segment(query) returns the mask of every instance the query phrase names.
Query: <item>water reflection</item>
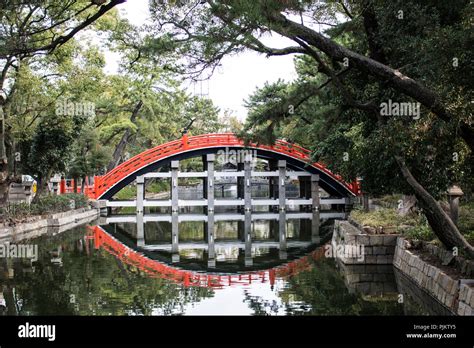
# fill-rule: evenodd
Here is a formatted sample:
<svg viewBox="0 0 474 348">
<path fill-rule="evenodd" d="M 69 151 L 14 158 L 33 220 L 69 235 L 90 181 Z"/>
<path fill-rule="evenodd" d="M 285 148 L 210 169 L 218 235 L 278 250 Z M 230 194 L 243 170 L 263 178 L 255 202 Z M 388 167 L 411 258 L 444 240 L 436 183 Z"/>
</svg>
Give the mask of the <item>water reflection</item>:
<svg viewBox="0 0 474 348">
<path fill-rule="evenodd" d="M 325 257 L 324 245 L 331 237 L 332 221 L 315 221 L 308 216 L 301 217 L 292 212 L 234 214 L 229 220 L 218 213 L 207 215 L 207 219 L 193 220 L 189 214 L 177 214 L 164 221 L 153 221 L 115 222 L 78 228 L 60 233 L 50 231 L 39 238 L 27 239 L 19 242 L 39 244 L 39 256 L 36 262 L 25 259 L 0 259 L 0 313 L 11 315 L 163 315 L 178 314 L 327 315 L 348 315 L 377 314 L 394 315 L 431 313 L 433 307 L 427 298 L 420 302 L 417 296 L 411 296 L 412 287 L 393 277 L 393 268 L 378 269 L 362 266 L 345 266 Z M 404 304 L 396 302 L 399 291 L 406 294 Z M 172 239 L 177 236 L 177 243 Z"/>
<path fill-rule="evenodd" d="M 144 217 L 139 215 L 131 222 L 122 217 L 110 217 L 104 220 L 109 223 L 97 228 L 111 235 L 121 243 L 139 251 L 151 259 L 171 264 L 177 264 L 178 267 L 197 271 L 236 272 L 275 267 L 283 262 L 297 258 L 312 250 L 323 241 L 327 241 L 331 237 L 332 221 L 320 222 L 317 213 L 286 213 L 282 211 L 278 213 L 264 213 L 254 214 L 247 212 L 240 214 L 197 214 L 145 215 L 148 221 L 144 223 Z"/>
</svg>

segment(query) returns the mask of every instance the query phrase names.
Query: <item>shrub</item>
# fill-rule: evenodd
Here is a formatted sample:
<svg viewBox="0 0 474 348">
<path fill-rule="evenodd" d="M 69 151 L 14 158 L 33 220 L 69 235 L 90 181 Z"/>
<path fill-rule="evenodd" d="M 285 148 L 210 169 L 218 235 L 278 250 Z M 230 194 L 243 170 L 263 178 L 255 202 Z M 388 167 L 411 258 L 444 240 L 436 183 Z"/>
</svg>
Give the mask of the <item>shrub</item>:
<svg viewBox="0 0 474 348">
<path fill-rule="evenodd" d="M 88 198 L 82 194 L 66 194 L 64 195 L 48 195 L 40 197 L 34 202 L 30 204 L 24 202 L 20 203 L 10 204 L 0 210 L 5 221 L 6 220 L 14 220 L 23 219 L 30 216 L 38 215 L 42 215 L 50 213 L 56 213 L 71 210 L 71 201 L 74 201 L 74 206 L 76 209 L 86 207 L 88 204 Z"/>
<path fill-rule="evenodd" d="M 35 215 L 42 215 L 48 213 L 60 212 L 69 210 L 71 205 L 70 202 L 71 199 L 66 195 L 48 195 L 41 197 L 33 203 L 31 204 L 32 210 Z"/>
<path fill-rule="evenodd" d="M 410 215 L 404 216 L 399 215 L 395 209 L 387 208 L 381 208 L 374 211 L 366 212 L 359 210 L 354 209 L 351 213 L 351 216 L 362 225 L 366 225 L 374 227 L 384 226 L 385 227 L 391 226 L 408 225 L 417 225 L 419 218 Z"/>
<path fill-rule="evenodd" d="M 434 240 L 435 236 L 431 229 L 427 224 L 422 224 L 424 225 L 420 225 L 412 227 L 404 231 L 403 234 L 406 237 L 410 239 L 417 240 L 429 241 Z"/>
<path fill-rule="evenodd" d="M 88 198 L 84 194 L 76 193 L 73 193 L 64 195 L 70 199 L 73 199 L 75 203 L 75 209 L 87 207 L 88 205 Z"/>
</svg>

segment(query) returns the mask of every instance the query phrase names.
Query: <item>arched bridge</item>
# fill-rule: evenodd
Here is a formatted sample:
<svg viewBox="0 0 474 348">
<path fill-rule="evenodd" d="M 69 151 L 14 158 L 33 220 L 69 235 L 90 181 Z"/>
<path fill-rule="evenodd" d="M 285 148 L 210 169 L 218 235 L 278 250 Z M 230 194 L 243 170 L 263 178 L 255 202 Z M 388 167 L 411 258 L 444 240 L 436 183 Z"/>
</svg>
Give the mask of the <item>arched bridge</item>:
<svg viewBox="0 0 474 348">
<path fill-rule="evenodd" d="M 273 145 L 264 145 L 253 143 L 245 145 L 243 141 L 230 132 L 223 134 L 208 134 L 189 137 L 185 135 L 180 139 L 160 145 L 139 154 L 118 166 L 103 176 L 95 177 L 93 189 L 86 190 L 90 197 L 100 200 L 110 200 L 116 193 L 139 177 L 153 172 L 161 167 L 169 165 L 173 162 L 193 157 L 219 153 L 223 150 L 241 150 L 252 151 L 259 158 L 276 161 L 284 162 L 286 167 L 298 173 L 318 175 L 319 186 L 332 196 L 337 197 L 353 197 L 359 193 L 358 182 L 350 183 L 343 181 L 341 177 L 333 173 L 320 163 L 311 162 L 310 151 L 299 146 L 282 141 L 278 141 Z M 264 176 L 261 172 L 260 176 Z"/>
<path fill-rule="evenodd" d="M 223 274 L 219 273 L 197 272 L 184 269 L 177 267 L 149 258 L 140 251 L 138 251 L 124 244 L 118 240 L 99 226 L 89 226 L 88 239 L 93 239 L 95 249 L 102 248 L 119 259 L 119 260 L 140 270 L 150 277 L 166 279 L 188 287 L 192 286 L 213 288 L 218 289 L 228 286 L 242 285 L 245 286 L 257 281 L 263 283 L 268 281 L 273 286 L 276 278 L 284 278 L 291 277 L 301 272 L 312 268 L 312 260 L 319 260 L 325 258 L 325 250 L 324 246 L 320 246 L 307 255 L 294 260 L 269 269 L 264 269 L 256 271 L 247 271 L 243 273 L 231 273 Z"/>
</svg>

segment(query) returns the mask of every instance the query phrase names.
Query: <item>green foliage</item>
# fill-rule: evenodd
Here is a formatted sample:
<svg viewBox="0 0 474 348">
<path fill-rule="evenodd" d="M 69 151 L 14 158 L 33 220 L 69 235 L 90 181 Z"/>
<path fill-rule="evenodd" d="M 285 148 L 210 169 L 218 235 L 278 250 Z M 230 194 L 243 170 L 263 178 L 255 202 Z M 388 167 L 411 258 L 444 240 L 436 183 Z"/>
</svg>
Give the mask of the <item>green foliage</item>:
<svg viewBox="0 0 474 348">
<path fill-rule="evenodd" d="M 465 237 L 471 245 L 474 244 L 474 202 L 472 199 L 471 201 L 461 202 L 459 209 L 459 213 L 458 226 L 460 231 Z"/>
<path fill-rule="evenodd" d="M 79 136 L 72 149 L 73 157 L 69 165 L 69 176 L 77 178 L 84 178 L 82 177 L 97 175 L 104 171 L 104 168 L 111 158 L 110 151 L 105 147 L 100 144 L 98 135 L 96 130 L 90 127 L 86 127 Z"/>
<path fill-rule="evenodd" d="M 369 212 L 365 212 L 361 210 L 356 209 L 351 212 L 351 217 L 362 225 L 364 226 L 381 227 L 398 227 L 402 225 L 414 225 L 418 224 L 420 219 L 418 216 L 410 215 L 402 216 L 397 213 L 396 209 L 390 208 L 380 208 Z"/>
<path fill-rule="evenodd" d="M 434 239 L 435 237 L 424 216 L 409 214 L 405 216 L 402 216 L 398 214 L 396 209 L 390 208 L 380 208 L 374 211 L 366 212 L 359 210 L 353 210 L 351 213 L 351 217 L 363 226 L 370 226 L 376 228 L 382 227 L 383 228 L 395 228 L 396 231 L 411 239 L 430 241 Z"/>
<path fill-rule="evenodd" d="M 43 180 L 49 180 L 49 177 L 55 172 L 61 172 L 65 170 L 66 164 L 70 154 L 69 149 L 75 137 L 72 120 L 71 118 L 61 117 L 53 114 L 41 119 L 37 129 L 30 141 L 26 140 L 21 143 L 24 154 L 22 164 L 24 172 L 32 175 L 37 178 L 40 184 L 44 184 Z"/>
<path fill-rule="evenodd" d="M 125 132 L 130 132 L 125 150 L 120 159 L 124 160 L 149 148 L 180 137 L 182 128 L 192 119 L 196 119 L 189 133 L 198 134 L 214 132 L 219 129 L 218 110 L 209 99 L 188 95 L 181 86 L 181 78 L 160 60 L 166 58 L 143 53 L 137 60 L 137 48 L 143 44 L 141 28 L 132 25 L 115 11 L 110 11 L 88 29 L 95 32 L 103 41 L 98 45 L 85 36 L 78 40 L 72 39 L 48 55 L 38 55 L 23 61 L 18 70 L 11 69 L 7 77 L 12 88 L 8 101 L 4 108 L 7 121 L 7 140 L 13 147 L 9 148 L 11 158 L 16 150 L 21 153 L 21 160 L 17 165 L 17 173 L 28 174 L 43 182 L 55 173 L 76 177 L 103 174 L 112 154 Z M 122 56 L 120 72 L 114 74 L 104 73 L 105 61 L 103 47 L 109 48 Z M 92 115 L 74 113 L 58 114 L 58 107 L 65 105 L 84 105 L 86 102 L 94 107 Z M 135 119 L 131 119 L 132 112 L 139 101 L 144 103 Z M 52 3 L 47 11 L 62 10 L 61 4 Z M 169 64 L 180 57 L 174 53 L 166 57 Z M 8 20 L 14 18 L 13 13 L 21 17 L 21 13 L 12 8 Z M 95 7 L 93 6 L 75 19 L 80 20 Z M 66 16 L 72 13 L 67 11 L 57 16 Z M 43 18 L 38 26 L 45 24 Z M 79 3 L 71 8 L 80 8 Z"/>
<path fill-rule="evenodd" d="M 154 181 L 150 183 L 147 183 L 146 188 L 146 193 L 158 193 L 165 192 L 169 190 L 169 182 L 162 180 L 157 180 L 159 181 Z M 128 185 L 115 194 L 114 198 L 120 200 L 130 200 L 136 198 L 136 186 Z"/>
<path fill-rule="evenodd" d="M 415 240 L 432 241 L 435 237 L 431 229 L 427 224 L 423 224 L 423 225 L 416 226 L 408 229 L 403 232 L 403 235 L 411 239 Z"/>
<path fill-rule="evenodd" d="M 22 203 L 10 204 L 5 207 L 1 208 L 1 215 L 5 221 L 12 221 L 21 220 L 32 216 L 49 214 L 68 211 L 71 210 L 71 202 L 73 202 L 75 209 L 83 208 L 88 206 L 88 199 L 85 195 L 70 193 L 72 194 L 56 195 L 46 195 L 41 197 L 37 200 L 30 204 L 23 202 Z"/>
<path fill-rule="evenodd" d="M 119 200 L 131 200 L 136 198 L 137 194 L 136 190 L 136 186 L 131 185 L 127 185 L 127 186 L 123 188 L 118 192 L 115 194 L 115 198 Z"/>
</svg>

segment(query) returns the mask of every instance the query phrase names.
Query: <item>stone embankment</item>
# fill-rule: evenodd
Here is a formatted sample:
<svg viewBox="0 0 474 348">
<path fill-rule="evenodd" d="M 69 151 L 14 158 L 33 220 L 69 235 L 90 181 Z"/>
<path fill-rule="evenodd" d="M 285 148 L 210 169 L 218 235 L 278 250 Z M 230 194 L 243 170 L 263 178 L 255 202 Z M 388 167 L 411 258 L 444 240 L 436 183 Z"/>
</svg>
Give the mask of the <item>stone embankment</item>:
<svg viewBox="0 0 474 348">
<path fill-rule="evenodd" d="M 16 241 L 27 238 L 33 238 L 42 234 L 48 229 L 53 229 L 54 231 L 61 232 L 74 227 L 94 220 L 99 217 L 99 209 L 89 208 L 82 208 L 64 212 L 40 216 L 29 219 L 29 221 L 10 226 L 0 226 L 0 242 L 5 241 Z"/>
<path fill-rule="evenodd" d="M 474 262 L 455 255 L 451 252 L 432 244 L 423 242 L 417 243 L 416 247 L 399 234 L 369 234 L 354 221 L 336 221 L 331 246 L 335 248 L 342 246 L 341 251 L 360 251 L 356 254 L 347 253 L 338 255 L 338 259 L 345 267 L 359 265 L 356 272 L 351 272 L 350 282 L 355 288 L 365 286 L 364 281 L 368 281 L 371 273 L 372 280 L 383 281 L 382 276 L 376 271 L 368 272 L 369 265 L 375 265 L 379 267 L 383 265 L 392 265 L 405 277 L 415 284 L 418 288 L 432 297 L 450 313 L 457 315 L 474 315 Z M 376 290 L 381 291 L 386 285 L 381 282 Z M 359 255 L 362 250 L 363 255 Z"/>
</svg>

